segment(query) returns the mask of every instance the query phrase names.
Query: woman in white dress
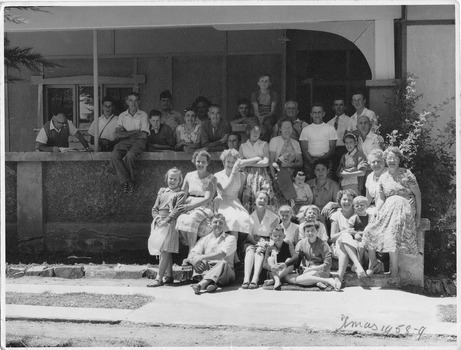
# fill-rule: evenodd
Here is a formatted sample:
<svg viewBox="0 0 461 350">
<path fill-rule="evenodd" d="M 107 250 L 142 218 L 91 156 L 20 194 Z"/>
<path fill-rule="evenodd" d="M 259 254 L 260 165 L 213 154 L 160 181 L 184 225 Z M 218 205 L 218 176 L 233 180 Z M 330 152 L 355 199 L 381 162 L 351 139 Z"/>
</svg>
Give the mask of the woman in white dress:
<svg viewBox="0 0 461 350">
<path fill-rule="evenodd" d="M 217 196 L 214 200 L 215 211 L 224 215 L 227 228 L 224 230 L 229 231 L 238 239 L 238 231 L 249 235 L 251 228 L 251 221 L 249 213 L 243 206 L 239 198 L 243 190 L 243 186 L 245 182 L 245 174 L 239 171 L 240 159 L 239 152 L 234 149 L 230 149 L 222 152 L 220 158 L 224 166 L 223 170 L 215 174 L 217 181 Z"/>
<path fill-rule="evenodd" d="M 189 252 L 194 246 L 198 238 L 209 233 L 208 226 L 208 220 L 213 214 L 213 199 L 215 195 L 216 187 L 216 179 L 214 175 L 208 172 L 207 167 L 211 158 L 210 154 L 203 150 L 197 150 L 192 157 L 192 163 L 195 164 L 197 170 L 186 174 L 182 189 L 184 191 L 186 200 L 183 208 L 184 212 L 177 218 L 176 228 L 180 233 L 182 237 L 189 247 Z"/>
</svg>

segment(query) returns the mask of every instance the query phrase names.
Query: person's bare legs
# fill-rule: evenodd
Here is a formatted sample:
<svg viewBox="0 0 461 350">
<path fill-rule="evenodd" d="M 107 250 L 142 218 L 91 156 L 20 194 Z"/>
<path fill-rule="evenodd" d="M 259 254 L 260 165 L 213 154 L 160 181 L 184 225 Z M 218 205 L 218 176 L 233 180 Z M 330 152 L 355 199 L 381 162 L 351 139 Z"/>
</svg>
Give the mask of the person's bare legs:
<svg viewBox="0 0 461 350">
<path fill-rule="evenodd" d="M 253 277 L 251 283 L 253 283 L 257 285 L 262 268 L 264 257 L 264 253 L 261 253 L 263 252 L 257 250 L 254 256 L 254 270 Z"/>
<path fill-rule="evenodd" d="M 244 278 L 243 283 L 248 283 L 249 285 L 250 281 L 251 273 L 253 269 L 255 258 L 255 252 L 254 248 L 250 247 L 249 246 L 246 250 L 244 262 Z"/>
<path fill-rule="evenodd" d="M 189 248 L 189 254 L 194 246 L 197 240 L 197 233 L 190 232 L 186 232 L 186 236 Z"/>
<path fill-rule="evenodd" d="M 398 277 L 399 267 L 398 265 L 399 259 L 398 251 L 394 251 L 396 252 L 389 252 L 390 262 L 390 267 L 391 277 Z"/>
<path fill-rule="evenodd" d="M 343 243 L 342 245 L 348 256 L 356 267 L 356 272 L 359 277 L 363 277 L 366 274 L 358 258 L 357 254 L 357 250 L 353 247 L 347 244 L 348 243 Z"/>
<path fill-rule="evenodd" d="M 341 282 L 343 279 L 345 272 L 347 268 L 348 260 L 349 262 L 349 257 L 347 253 L 344 248 L 344 244 L 340 244 L 340 249 L 338 253 L 338 276 Z"/>
<path fill-rule="evenodd" d="M 316 283 L 321 282 L 325 283 L 336 289 L 337 288 L 335 279 L 331 278 L 324 278 L 313 275 L 317 272 L 313 271 L 309 271 L 301 275 L 291 274 L 287 275 L 285 278 L 288 283 L 296 285 L 307 286 L 315 285 Z"/>
<path fill-rule="evenodd" d="M 238 258 L 237 250 L 234 254 L 234 264 L 239 263 L 240 261 L 239 256 Z M 229 233 L 233 236 L 235 237 L 237 243 L 238 239 L 238 231 L 230 231 Z"/>
</svg>

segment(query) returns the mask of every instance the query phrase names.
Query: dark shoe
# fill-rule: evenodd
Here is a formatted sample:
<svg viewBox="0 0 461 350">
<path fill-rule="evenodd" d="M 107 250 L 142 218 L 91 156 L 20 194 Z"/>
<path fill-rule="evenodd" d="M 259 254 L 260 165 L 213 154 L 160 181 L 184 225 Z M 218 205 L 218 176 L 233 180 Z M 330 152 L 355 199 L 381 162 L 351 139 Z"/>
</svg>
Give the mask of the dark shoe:
<svg viewBox="0 0 461 350">
<path fill-rule="evenodd" d="M 256 283 L 252 282 L 251 282 L 248 287 L 248 289 L 257 289 L 258 287 L 258 285 Z"/>
<path fill-rule="evenodd" d="M 219 287 L 215 284 L 211 284 L 207 286 L 206 289 L 208 293 L 214 293 L 218 288 Z"/>
<path fill-rule="evenodd" d="M 163 280 L 163 284 L 173 284 L 174 282 L 174 278 L 170 276 L 166 276 L 168 277 L 164 277 Z"/>
<path fill-rule="evenodd" d="M 241 286 L 242 289 L 248 289 L 249 287 L 249 282 L 244 282 Z"/>
<path fill-rule="evenodd" d="M 190 286 L 192 287 L 192 290 L 193 288 L 195 294 L 198 295 L 200 295 L 201 288 L 198 284 L 194 284 Z"/>
</svg>

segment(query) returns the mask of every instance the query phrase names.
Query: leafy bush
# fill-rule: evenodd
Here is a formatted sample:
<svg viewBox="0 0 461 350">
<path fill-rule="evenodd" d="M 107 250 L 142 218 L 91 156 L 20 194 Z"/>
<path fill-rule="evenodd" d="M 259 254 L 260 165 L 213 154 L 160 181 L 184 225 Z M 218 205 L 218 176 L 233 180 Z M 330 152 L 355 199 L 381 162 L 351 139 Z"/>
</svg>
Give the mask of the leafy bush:
<svg viewBox="0 0 461 350">
<path fill-rule="evenodd" d="M 415 111 L 416 102 L 423 96 L 415 90 L 417 75 L 410 74 L 396 86 L 393 96 L 386 101 L 390 115 L 380 124 L 380 132 L 386 136 L 386 146 L 398 146 L 401 150 L 405 157 L 405 166 L 411 170 L 417 178 L 422 194 L 422 204 L 421 217 L 430 219 L 432 229 L 426 234 L 425 255 L 425 264 L 426 274 L 431 276 L 442 275 L 453 276 L 456 271 L 456 232 L 453 228 L 456 221 L 456 203 L 455 166 L 456 162 L 454 148 L 456 137 L 456 123 L 453 115 L 443 129 L 434 130 L 436 123 L 440 117 L 439 113 L 446 106 L 454 101 L 454 97 L 448 98 L 437 106 L 428 105 L 428 109 L 420 112 Z"/>
</svg>

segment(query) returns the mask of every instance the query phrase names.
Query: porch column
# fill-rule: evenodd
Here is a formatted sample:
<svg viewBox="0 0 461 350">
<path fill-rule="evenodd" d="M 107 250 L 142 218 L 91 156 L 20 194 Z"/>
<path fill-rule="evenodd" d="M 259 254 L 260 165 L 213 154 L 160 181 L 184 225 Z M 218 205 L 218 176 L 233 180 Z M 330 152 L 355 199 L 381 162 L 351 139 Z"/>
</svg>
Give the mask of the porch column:
<svg viewBox="0 0 461 350">
<path fill-rule="evenodd" d="M 368 80 L 366 83 L 369 88 L 369 99 L 368 103 L 370 107 L 380 118 L 387 114 L 387 107 L 385 103 L 386 97 L 391 96 L 395 78 L 395 62 L 394 43 L 395 39 L 394 34 L 394 21 L 391 19 L 387 19 L 383 20 L 375 20 L 374 48 L 375 60 L 373 76 L 372 80 Z"/>
<path fill-rule="evenodd" d="M 45 248 L 45 243 L 43 229 L 43 170 L 41 161 L 34 161 L 30 162 L 17 162 L 17 223 L 18 243 L 21 253 L 28 254 L 33 254 L 42 253 Z"/>
</svg>

